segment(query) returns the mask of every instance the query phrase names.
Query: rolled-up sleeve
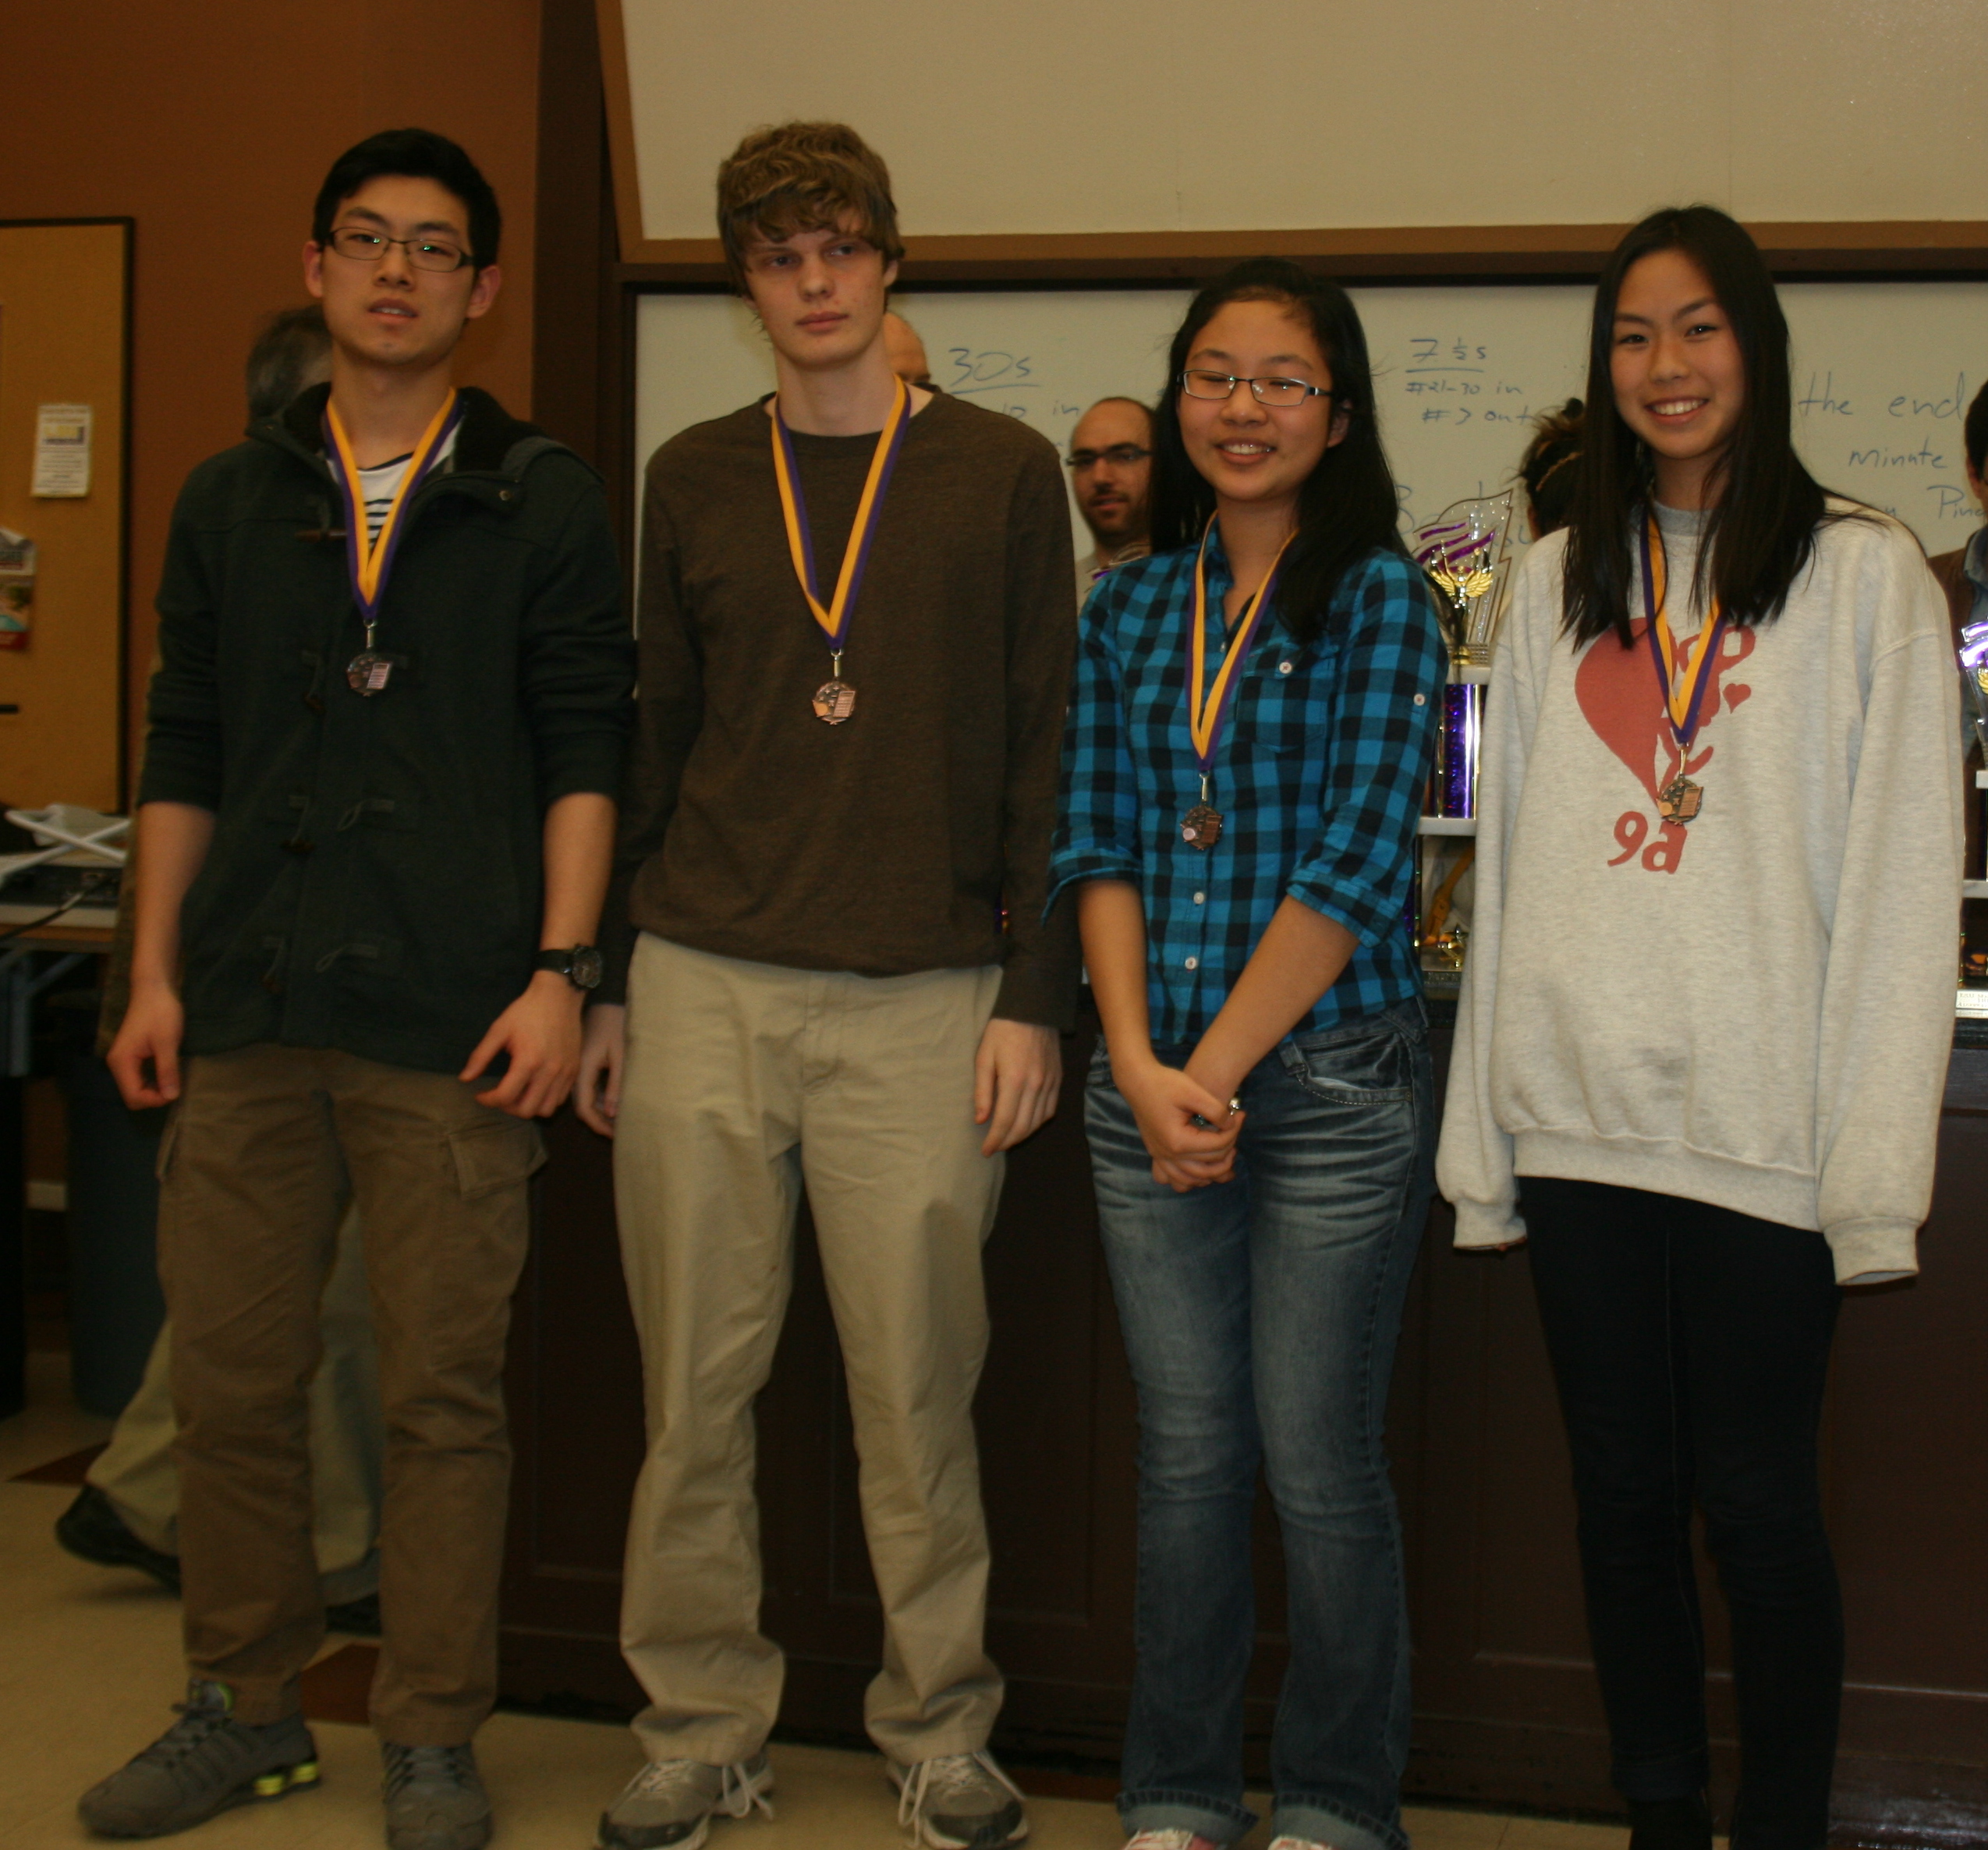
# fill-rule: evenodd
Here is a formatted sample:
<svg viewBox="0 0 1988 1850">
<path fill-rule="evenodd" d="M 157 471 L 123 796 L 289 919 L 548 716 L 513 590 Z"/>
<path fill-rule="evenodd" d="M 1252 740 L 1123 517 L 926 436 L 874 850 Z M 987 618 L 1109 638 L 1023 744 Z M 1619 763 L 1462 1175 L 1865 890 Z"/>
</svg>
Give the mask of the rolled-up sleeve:
<svg viewBox="0 0 1988 1850">
<path fill-rule="evenodd" d="M 1426 584 L 1411 561 L 1387 554 L 1370 562 L 1354 592 L 1331 702 L 1319 831 L 1301 856 L 1286 886 L 1288 895 L 1341 924 L 1368 948 L 1400 927 L 1416 867 L 1413 849 L 1433 753 L 1445 670 L 1444 646 Z"/>
<path fill-rule="evenodd" d="M 1126 727 L 1121 664 L 1111 633 L 1114 588 L 1107 581 L 1093 593 L 1083 613 L 1064 739 L 1058 814 L 1050 867 L 1046 916 L 1071 885 L 1083 880 L 1103 877 L 1138 880 L 1141 865 L 1138 836 L 1139 799 Z"/>
</svg>

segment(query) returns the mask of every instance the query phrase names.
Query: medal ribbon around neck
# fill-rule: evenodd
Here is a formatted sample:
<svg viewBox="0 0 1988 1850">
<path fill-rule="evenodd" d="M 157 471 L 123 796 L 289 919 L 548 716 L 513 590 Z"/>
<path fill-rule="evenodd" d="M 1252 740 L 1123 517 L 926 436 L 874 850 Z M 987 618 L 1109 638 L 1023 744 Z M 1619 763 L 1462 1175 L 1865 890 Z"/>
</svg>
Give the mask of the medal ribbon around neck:
<svg viewBox="0 0 1988 1850">
<path fill-rule="evenodd" d="M 1266 610 L 1281 558 L 1296 536 L 1295 531 L 1280 548 L 1264 577 L 1241 612 L 1211 689 L 1207 683 L 1207 597 L 1205 563 L 1208 540 L 1216 522 L 1211 516 L 1196 562 L 1192 611 L 1188 690 L 1190 738 L 1203 781 L 1204 802 L 1217 747 L 1239 682 L 1240 672 Z"/>
<path fill-rule="evenodd" d="M 345 504 L 349 569 L 354 594 L 364 623 L 368 650 L 372 647 L 378 609 L 403 531 L 403 512 L 417 488 L 440 466 L 445 443 L 459 424 L 466 407 L 453 388 L 416 445 L 375 540 L 369 533 L 363 488 L 352 445 L 335 407 L 328 402 L 324 422 L 328 462 Z"/>
<path fill-rule="evenodd" d="M 1689 753 L 1701 722 L 1703 703 L 1710 682 L 1725 621 L 1716 597 L 1710 604 L 1699 633 L 1699 646 L 1688 673 L 1680 680 L 1677 674 L 1675 642 L 1664 614 L 1667 578 L 1661 537 L 1654 515 L 1647 520 L 1641 540 L 1641 566 L 1646 618 L 1646 633 L 1671 728 L 1681 759 Z"/>
<path fill-rule="evenodd" d="M 773 459 L 787 536 L 796 575 L 815 620 L 824 634 L 838 672 L 883 502 L 911 417 L 910 391 L 898 379 L 892 410 L 878 438 L 845 552 L 832 602 L 825 608 L 821 601 L 807 512 L 792 437 L 775 398 L 773 409 Z"/>
</svg>

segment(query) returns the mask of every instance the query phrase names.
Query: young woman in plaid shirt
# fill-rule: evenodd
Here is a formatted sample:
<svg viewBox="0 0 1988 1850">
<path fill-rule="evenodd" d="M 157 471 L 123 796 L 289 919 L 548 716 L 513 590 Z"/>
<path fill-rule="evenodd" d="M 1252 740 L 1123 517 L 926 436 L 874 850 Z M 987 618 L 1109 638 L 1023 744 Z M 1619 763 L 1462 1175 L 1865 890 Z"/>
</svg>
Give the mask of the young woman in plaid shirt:
<svg viewBox="0 0 1988 1850">
<path fill-rule="evenodd" d="M 1429 597 L 1396 536 L 1396 495 L 1377 433 L 1364 333 L 1345 292 L 1278 260 L 1244 264 L 1197 296 L 1174 343 L 1156 418 L 1153 556 L 1114 571 L 1087 601 L 1066 742 L 1053 891 L 1076 883 L 1087 963 L 1105 1034 L 1088 1086 L 1087 1116 L 1102 1228 L 1142 1412 L 1138 1656 L 1120 1809 L 1136 1850 L 1224 1850 L 1245 1836 L 1242 1710 L 1254 1629 L 1249 1546 L 1256 1473 L 1263 1465 L 1279 1513 L 1288 1578 L 1291 1660 L 1274 1734 L 1277 1850 L 1404 1850 L 1398 1788 L 1409 1742 L 1408 1646 L 1397 1520 L 1381 1440 L 1384 1406 L 1401 1311 L 1430 1190 L 1433 1102 L 1416 961 L 1404 919 L 1445 654 Z"/>
</svg>

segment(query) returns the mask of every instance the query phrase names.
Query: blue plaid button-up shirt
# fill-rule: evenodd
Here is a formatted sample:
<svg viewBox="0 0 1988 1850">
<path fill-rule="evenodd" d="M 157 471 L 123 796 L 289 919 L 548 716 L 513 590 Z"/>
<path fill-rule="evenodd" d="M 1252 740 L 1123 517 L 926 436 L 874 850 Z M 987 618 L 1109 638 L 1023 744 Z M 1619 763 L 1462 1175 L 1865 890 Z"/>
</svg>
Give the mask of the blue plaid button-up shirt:
<svg viewBox="0 0 1988 1850">
<path fill-rule="evenodd" d="M 1359 942 L 1345 970 L 1295 1032 L 1322 1029 L 1380 1011 L 1420 993 L 1419 967 L 1406 921 L 1421 802 L 1430 765 L 1445 670 L 1445 647 L 1423 577 L 1406 557 L 1377 550 L 1341 581 L 1323 637 L 1301 647 L 1270 612 L 1259 632 L 1217 747 L 1210 799 L 1225 820 L 1221 839 L 1205 852 L 1182 839 L 1180 819 L 1202 796 L 1188 721 L 1188 633 L 1196 555 L 1190 548 L 1125 565 L 1102 579 L 1085 605 L 1063 756 L 1061 806 L 1051 868 L 1051 903 L 1072 882 L 1102 877 L 1132 881 L 1141 891 L 1147 921 L 1151 1031 L 1156 1047 L 1192 1046 L 1213 1021 L 1285 895 L 1341 924 Z M 1233 582 L 1217 530 L 1208 547 L 1208 672 L 1212 679 L 1225 644 L 1221 599 Z"/>
</svg>

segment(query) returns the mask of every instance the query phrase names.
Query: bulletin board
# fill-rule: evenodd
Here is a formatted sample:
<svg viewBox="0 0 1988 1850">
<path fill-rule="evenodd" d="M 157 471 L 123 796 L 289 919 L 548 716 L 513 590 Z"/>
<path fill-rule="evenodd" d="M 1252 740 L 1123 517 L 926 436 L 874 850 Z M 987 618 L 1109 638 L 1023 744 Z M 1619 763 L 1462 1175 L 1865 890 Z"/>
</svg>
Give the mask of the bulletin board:
<svg viewBox="0 0 1988 1850">
<path fill-rule="evenodd" d="M 0 800 L 9 806 L 39 806 L 61 800 L 114 813 L 121 809 L 124 788 L 125 613 L 131 221 L 0 222 L 0 526 L 34 542 L 34 576 L 25 632 L 0 650 Z M 82 422 L 66 409 L 87 407 L 87 492 L 37 494 L 38 462 L 43 488 L 76 486 Z M 8 582 L 0 554 L 0 594 Z"/>
</svg>

